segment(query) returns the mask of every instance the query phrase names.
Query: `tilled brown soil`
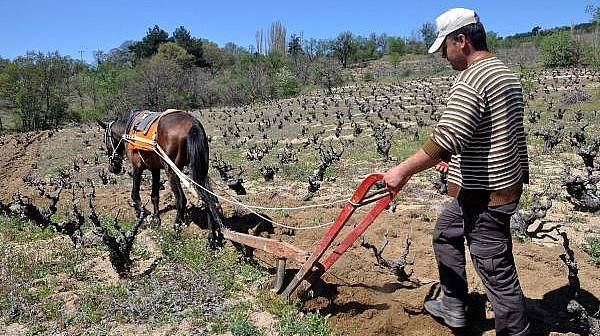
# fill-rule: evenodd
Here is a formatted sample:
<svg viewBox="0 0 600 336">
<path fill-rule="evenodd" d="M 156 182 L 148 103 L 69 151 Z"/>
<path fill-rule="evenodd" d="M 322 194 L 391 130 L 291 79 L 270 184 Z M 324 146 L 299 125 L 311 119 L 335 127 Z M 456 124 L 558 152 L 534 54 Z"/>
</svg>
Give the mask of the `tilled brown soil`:
<svg viewBox="0 0 600 336">
<path fill-rule="evenodd" d="M 443 326 L 422 311 L 423 301 L 438 292 L 438 276 L 431 241 L 434 222 L 423 222 L 419 217 L 419 210 L 405 210 L 400 207 L 395 214 L 383 213 L 366 233 L 366 240 L 380 247 L 386 230 L 390 243 L 383 254 L 390 261 L 401 254 L 402 240 L 406 232 L 412 232 L 411 254 L 414 258 L 412 282 L 398 282 L 392 274 L 376 265 L 374 256 L 356 242 L 324 277 L 326 284 L 316 298 L 306 300 L 304 308 L 331 315 L 331 320 L 336 329 L 351 335 L 452 335 L 453 331 Z M 527 304 L 533 318 L 535 334 L 543 335 L 578 334 L 569 332 L 571 328 L 564 313 L 567 302 L 567 270 L 559 257 L 564 251 L 561 246 L 546 246 L 515 240 L 514 252 L 522 286 L 527 298 Z M 472 310 L 470 314 L 472 326 L 464 333 L 470 335 L 494 335 L 493 313 L 489 304 L 485 302 L 484 289 L 469 260 L 467 264 L 467 274 L 470 284 Z M 598 298 L 600 294 L 600 273 L 597 268 L 586 262 L 589 256 L 575 248 L 580 270 L 579 274 L 584 292 L 583 298 L 591 309 L 598 309 Z M 313 232 L 299 232 L 291 241 L 308 249 L 320 239 L 324 230 Z M 331 217 L 335 217 L 335 211 L 331 211 Z"/>
<path fill-rule="evenodd" d="M 377 266 L 373 254 L 355 243 L 324 276 L 324 285 L 316 289 L 315 296 L 304 301 L 304 309 L 329 315 L 334 330 L 349 335 L 453 335 L 452 331 L 421 311 L 424 300 L 437 292 L 437 272 L 431 244 L 431 235 L 437 210 L 449 199 L 441 197 L 425 200 L 415 200 L 403 193 L 398 202 L 396 213 L 383 212 L 364 236 L 370 243 L 380 246 L 386 231 L 390 242 L 383 255 L 388 259 L 393 259 L 401 253 L 403 238 L 408 231 L 411 235 L 411 256 L 413 260 L 411 281 L 398 282 L 390 272 Z M 522 285 L 533 318 L 535 334 L 542 335 L 576 334 L 565 313 L 566 301 L 567 271 L 559 257 L 564 251 L 559 244 L 541 244 L 515 241 L 514 251 Z M 28 190 L 21 177 L 46 171 L 52 167 L 43 167 L 45 155 L 54 149 L 59 153 L 62 146 L 82 137 L 76 129 L 59 131 L 49 137 L 48 132 L 26 135 L 4 136 L 0 148 L 0 176 L 4 187 L 0 191 L 3 200 L 7 200 L 18 189 L 27 195 Z M 483 287 L 468 261 L 471 296 L 471 327 L 464 333 L 472 335 L 494 335 L 493 314 L 485 299 Z M 600 271 L 587 262 L 588 256 L 577 247 L 573 246 L 580 270 L 579 275 L 583 291 L 581 300 L 592 314 L 597 310 L 600 293 Z M 117 184 L 99 188 L 96 202 L 98 209 L 112 209 L 125 206 L 129 200 L 130 177 L 122 175 L 117 178 Z M 284 216 L 270 215 L 278 221 L 307 224 L 318 218 L 324 222 L 334 220 L 341 207 L 331 207 L 324 209 L 310 209 Z M 295 236 L 277 235 L 273 236 L 310 251 L 323 235 L 327 228 L 311 230 L 297 230 Z M 254 197 L 250 202 L 260 204 L 272 204 L 274 198 L 292 205 L 299 202 L 285 197 L 286 191 L 277 190 L 265 197 Z M 168 186 L 161 193 L 163 207 L 172 201 Z M 92 160 L 94 148 L 77 152 L 77 156 Z M 90 164 L 85 168 L 93 178 L 101 168 Z M 172 211 L 163 216 L 163 223 L 167 224 L 174 215 Z M 142 199 L 148 199 L 148 185 L 142 187 Z M 365 211 L 358 211 L 349 224 L 355 223 Z M 272 259 L 257 252 L 257 257 L 267 262 Z M 232 214 L 231 207 L 224 205 L 226 212 Z M 93 139 L 96 135 L 86 135 Z"/>
</svg>

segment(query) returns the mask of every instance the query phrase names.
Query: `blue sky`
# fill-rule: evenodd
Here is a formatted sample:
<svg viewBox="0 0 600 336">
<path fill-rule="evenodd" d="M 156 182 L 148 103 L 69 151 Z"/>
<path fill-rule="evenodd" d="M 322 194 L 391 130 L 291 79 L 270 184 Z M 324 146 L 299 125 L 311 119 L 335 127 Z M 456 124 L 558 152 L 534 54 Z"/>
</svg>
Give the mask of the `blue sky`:
<svg viewBox="0 0 600 336">
<path fill-rule="evenodd" d="M 492 1 L 405 1 L 401 0 L 371 1 L 340 0 L 264 1 L 195 1 L 191 0 L 179 1 L 106 0 L 102 1 L 70 0 L 0 0 L 0 29 L 6 33 L 0 40 L 0 57 L 13 59 L 31 50 L 46 52 L 58 50 L 61 54 L 79 58 L 79 50 L 85 50 L 82 57 L 91 62 L 93 50 L 109 50 L 118 46 L 125 40 L 141 40 L 149 28 L 156 24 L 171 34 L 177 26 L 183 25 L 195 36 L 209 39 L 221 45 L 230 41 L 245 47 L 254 44 L 255 31 L 260 27 L 266 31 L 272 21 L 280 20 L 287 29 L 288 34 L 303 32 L 305 38 L 330 38 L 345 30 L 349 30 L 356 34 L 367 35 L 372 32 L 394 35 L 409 36 L 425 22 L 434 22 L 436 16 L 451 7 L 465 7 L 473 9 L 478 13 L 488 31 L 496 31 L 501 37 L 528 30 L 537 25 L 546 28 L 590 21 L 590 15 L 585 12 L 586 5 L 600 5 L 599 0 L 580 0 L 518 1 L 514 0 Z"/>
</svg>

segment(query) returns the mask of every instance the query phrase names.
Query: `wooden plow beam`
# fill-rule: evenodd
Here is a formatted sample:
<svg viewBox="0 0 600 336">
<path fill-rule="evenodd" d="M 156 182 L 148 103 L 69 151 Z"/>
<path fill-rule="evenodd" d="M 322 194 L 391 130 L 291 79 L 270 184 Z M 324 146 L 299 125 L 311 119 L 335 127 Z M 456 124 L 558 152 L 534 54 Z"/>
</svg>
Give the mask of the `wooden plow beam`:
<svg viewBox="0 0 600 336">
<path fill-rule="evenodd" d="M 334 222 L 310 254 L 288 243 L 231 231 L 224 228 L 223 233 L 225 238 L 266 252 L 274 255 L 278 258 L 276 278 L 274 284 L 274 290 L 279 293 L 283 287 L 287 259 L 293 259 L 303 265 L 281 294 L 288 301 L 292 294 L 303 283 L 302 289 L 306 290 L 330 268 L 365 231 L 394 198 L 397 193 L 386 188 L 368 193 L 377 181 L 383 181 L 383 174 L 372 174 L 367 176 L 359 186 L 354 194 L 344 207 Z M 375 202 L 371 209 L 361 220 L 335 247 L 327 256 L 323 258 L 327 250 L 332 244 L 356 209 Z"/>
</svg>

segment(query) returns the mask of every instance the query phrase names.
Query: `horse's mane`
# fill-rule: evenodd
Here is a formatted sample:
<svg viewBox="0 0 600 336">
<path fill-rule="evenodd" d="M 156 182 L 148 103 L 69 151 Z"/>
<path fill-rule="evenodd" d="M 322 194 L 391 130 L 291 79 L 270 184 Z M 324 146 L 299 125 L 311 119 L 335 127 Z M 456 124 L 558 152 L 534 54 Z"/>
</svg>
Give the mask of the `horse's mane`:
<svg viewBox="0 0 600 336">
<path fill-rule="evenodd" d="M 132 108 L 134 109 L 126 110 L 122 111 L 116 114 L 117 120 L 120 121 L 125 121 L 129 120 L 131 116 L 139 111 L 138 109 Z"/>
<path fill-rule="evenodd" d="M 116 121 L 117 121 L 124 124 L 125 125 L 129 125 L 132 119 L 140 110 L 136 109 L 137 108 L 132 108 L 132 109 L 119 112 L 120 113 L 115 113 L 116 117 Z"/>
</svg>

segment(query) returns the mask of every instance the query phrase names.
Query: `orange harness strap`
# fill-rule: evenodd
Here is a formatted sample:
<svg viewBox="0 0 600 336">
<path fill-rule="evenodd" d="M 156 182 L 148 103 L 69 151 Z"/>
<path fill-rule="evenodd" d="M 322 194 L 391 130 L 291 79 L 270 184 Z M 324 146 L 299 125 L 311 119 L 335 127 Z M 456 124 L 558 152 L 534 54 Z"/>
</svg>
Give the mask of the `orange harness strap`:
<svg viewBox="0 0 600 336">
<path fill-rule="evenodd" d="M 124 137 L 128 144 L 126 149 L 131 150 L 154 151 L 156 143 L 157 133 L 158 128 L 160 120 L 165 116 L 172 113 L 184 112 L 186 111 L 175 109 L 168 109 L 162 113 L 153 123 L 146 134 L 143 133 L 143 131 L 135 131 L 132 126 Z M 134 120 L 131 125 L 135 124 L 135 117 Z"/>
</svg>

